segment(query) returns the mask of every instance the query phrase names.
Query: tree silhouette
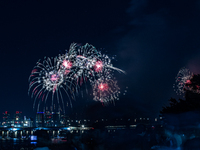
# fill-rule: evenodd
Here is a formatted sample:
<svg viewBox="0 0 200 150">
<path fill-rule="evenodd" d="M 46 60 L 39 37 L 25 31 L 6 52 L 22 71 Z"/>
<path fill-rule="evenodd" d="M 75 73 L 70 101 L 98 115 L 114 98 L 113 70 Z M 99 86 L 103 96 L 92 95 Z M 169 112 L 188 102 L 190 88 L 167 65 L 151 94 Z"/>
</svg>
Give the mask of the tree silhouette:
<svg viewBox="0 0 200 150">
<path fill-rule="evenodd" d="M 181 99 L 177 100 L 173 98 L 172 97 L 169 101 L 169 106 L 164 106 L 160 112 L 164 119 L 165 124 L 174 126 L 178 128 L 186 126 L 190 126 L 197 125 L 200 123 L 200 76 L 199 74 L 197 75 L 193 75 L 191 79 L 185 83 L 185 89 L 184 87 L 185 93 L 185 100 Z"/>
</svg>

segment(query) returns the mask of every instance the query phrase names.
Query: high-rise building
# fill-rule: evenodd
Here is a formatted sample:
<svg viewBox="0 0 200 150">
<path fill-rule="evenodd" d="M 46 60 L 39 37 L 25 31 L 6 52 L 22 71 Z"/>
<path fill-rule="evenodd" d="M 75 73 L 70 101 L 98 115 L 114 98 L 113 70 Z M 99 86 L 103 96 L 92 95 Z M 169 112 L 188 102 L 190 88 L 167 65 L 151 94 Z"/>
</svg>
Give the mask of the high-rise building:
<svg viewBox="0 0 200 150">
<path fill-rule="evenodd" d="M 33 119 L 29 118 L 26 118 L 26 116 L 24 116 L 24 122 L 23 126 L 26 127 L 33 127 Z"/>
<path fill-rule="evenodd" d="M 62 126 L 66 126 L 67 124 L 67 120 L 69 120 L 69 117 L 63 114 L 61 115 L 60 116 L 60 125 Z"/>
<path fill-rule="evenodd" d="M 67 124 L 67 117 L 69 120 L 69 117 L 63 114 L 61 116 L 60 112 L 56 112 L 46 111 L 44 114 L 44 126 L 49 127 L 64 126 L 68 125 Z"/>
<path fill-rule="evenodd" d="M 17 111 L 16 112 L 14 115 L 14 120 L 13 121 L 14 127 L 22 127 L 23 126 L 23 122 L 22 113 L 23 112 Z"/>
<path fill-rule="evenodd" d="M 7 127 L 11 126 L 11 120 L 12 122 L 10 115 L 11 114 L 7 111 L 6 110 L 3 114 L 3 121 L 2 125 Z"/>
<path fill-rule="evenodd" d="M 47 127 L 51 127 L 52 125 L 52 113 L 50 111 L 46 111 L 45 114 L 44 125 Z"/>
<path fill-rule="evenodd" d="M 56 126 L 54 127 L 60 126 L 60 112 L 52 112 L 52 126 Z"/>
<path fill-rule="evenodd" d="M 43 127 L 44 125 L 44 112 L 37 112 L 36 117 L 36 127 Z"/>
<path fill-rule="evenodd" d="M 7 127 L 33 127 L 33 119 L 29 118 L 26 118 L 26 116 L 22 117 L 22 112 L 20 111 L 16 111 L 14 115 L 13 116 L 12 118 L 10 114 L 8 111 L 5 111 L 3 114 L 3 119 L 2 126 Z"/>
</svg>

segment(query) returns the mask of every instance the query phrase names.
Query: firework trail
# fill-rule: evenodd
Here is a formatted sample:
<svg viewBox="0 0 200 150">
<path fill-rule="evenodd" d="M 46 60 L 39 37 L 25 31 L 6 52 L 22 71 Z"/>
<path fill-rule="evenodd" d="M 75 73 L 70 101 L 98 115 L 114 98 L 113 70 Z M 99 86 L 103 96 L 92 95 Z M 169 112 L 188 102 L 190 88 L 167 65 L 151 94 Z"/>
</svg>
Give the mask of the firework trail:
<svg viewBox="0 0 200 150">
<path fill-rule="evenodd" d="M 109 71 L 113 70 L 114 71 L 115 70 L 119 72 L 120 73 L 124 73 L 125 75 L 125 71 L 122 70 L 116 67 L 115 68 L 111 62 L 111 58 L 107 55 L 103 54 L 101 57 L 101 60 L 97 62 L 96 61 L 95 68 L 96 68 L 95 71 L 97 72 L 101 71 L 101 73 L 104 69 L 104 71 L 108 71 L 109 69 Z"/>
</svg>

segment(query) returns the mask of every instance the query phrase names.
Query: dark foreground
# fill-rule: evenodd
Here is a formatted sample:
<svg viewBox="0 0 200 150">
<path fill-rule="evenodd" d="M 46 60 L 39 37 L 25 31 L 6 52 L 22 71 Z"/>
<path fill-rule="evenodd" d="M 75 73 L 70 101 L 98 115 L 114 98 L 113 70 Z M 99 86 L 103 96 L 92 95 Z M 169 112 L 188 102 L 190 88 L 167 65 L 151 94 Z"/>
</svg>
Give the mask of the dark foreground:
<svg viewBox="0 0 200 150">
<path fill-rule="evenodd" d="M 44 135 L 45 134 L 38 134 L 37 140 L 33 141 L 29 139 L 4 139 L 0 140 L 0 150 L 33 150 L 33 149 L 37 150 L 41 149 L 42 150 L 98 150 L 200 150 L 200 138 L 199 133 L 200 133 L 198 129 L 189 129 L 181 132 L 177 132 L 162 128 L 158 127 L 146 127 L 141 125 L 136 127 L 136 129 L 118 129 L 114 130 L 96 129 L 90 130 L 80 134 L 72 133 L 68 132 L 63 136 L 53 137 L 55 138 L 48 137 L 48 134 Z"/>
</svg>

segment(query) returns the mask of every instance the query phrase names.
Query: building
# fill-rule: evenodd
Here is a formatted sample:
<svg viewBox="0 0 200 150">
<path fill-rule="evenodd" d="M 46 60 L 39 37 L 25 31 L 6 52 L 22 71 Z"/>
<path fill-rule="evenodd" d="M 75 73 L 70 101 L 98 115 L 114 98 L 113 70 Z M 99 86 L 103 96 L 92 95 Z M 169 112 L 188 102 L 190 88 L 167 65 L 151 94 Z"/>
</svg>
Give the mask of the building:
<svg viewBox="0 0 200 150">
<path fill-rule="evenodd" d="M 66 117 L 64 115 L 60 115 L 60 112 L 56 112 L 46 111 L 45 113 L 43 112 L 37 112 L 36 117 L 36 127 L 52 127 L 65 126 L 66 124 Z"/>
<path fill-rule="evenodd" d="M 31 118 L 26 118 L 26 116 L 24 116 L 24 120 L 23 127 L 33 127 L 33 119 Z"/>
<path fill-rule="evenodd" d="M 3 114 L 3 119 L 2 126 L 9 127 L 11 126 L 12 120 L 10 116 L 10 113 L 7 111 L 6 110 Z"/>
<path fill-rule="evenodd" d="M 16 112 L 14 115 L 13 121 L 12 122 L 12 126 L 17 127 L 22 127 L 23 126 L 23 122 L 22 113 L 23 112 L 17 111 Z"/>
<path fill-rule="evenodd" d="M 43 127 L 44 125 L 44 112 L 37 112 L 36 117 L 36 127 Z"/>
<path fill-rule="evenodd" d="M 50 111 L 46 111 L 45 113 L 44 122 L 44 126 L 49 127 L 53 126 L 52 125 L 52 113 Z"/>
<path fill-rule="evenodd" d="M 14 115 L 13 116 L 12 118 L 10 114 L 8 111 L 5 111 L 3 114 L 3 119 L 2 126 L 5 127 L 33 127 L 33 119 L 31 118 L 27 118 L 25 115 L 23 118 L 22 113 L 21 111 L 16 111 Z"/>
<path fill-rule="evenodd" d="M 61 115 L 60 116 L 60 126 L 67 126 L 67 120 L 69 120 L 69 117 L 63 114 Z"/>
<path fill-rule="evenodd" d="M 67 124 L 67 118 L 68 118 L 67 116 L 63 114 L 61 116 L 60 112 L 54 112 L 46 111 L 44 115 L 44 126 L 47 127 L 53 127 L 62 126 L 66 126 Z"/>
<path fill-rule="evenodd" d="M 60 126 L 60 112 L 52 112 L 52 126 L 56 127 L 59 126 Z"/>
</svg>

